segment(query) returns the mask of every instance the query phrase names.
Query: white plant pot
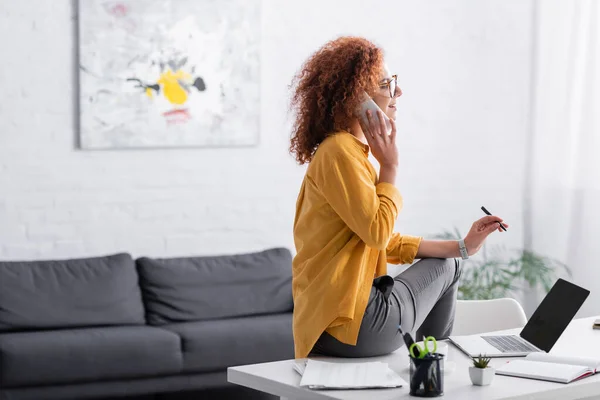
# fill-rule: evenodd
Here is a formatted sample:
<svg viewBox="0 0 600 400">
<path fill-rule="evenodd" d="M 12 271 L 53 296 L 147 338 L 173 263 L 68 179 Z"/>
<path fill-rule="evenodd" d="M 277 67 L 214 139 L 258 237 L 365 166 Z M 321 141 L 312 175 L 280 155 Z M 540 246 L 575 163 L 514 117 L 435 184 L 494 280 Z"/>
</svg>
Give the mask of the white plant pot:
<svg viewBox="0 0 600 400">
<path fill-rule="evenodd" d="M 495 374 L 495 369 L 491 367 L 483 368 L 469 367 L 469 373 L 471 381 L 474 385 L 483 386 L 489 385 L 492 381 Z"/>
</svg>

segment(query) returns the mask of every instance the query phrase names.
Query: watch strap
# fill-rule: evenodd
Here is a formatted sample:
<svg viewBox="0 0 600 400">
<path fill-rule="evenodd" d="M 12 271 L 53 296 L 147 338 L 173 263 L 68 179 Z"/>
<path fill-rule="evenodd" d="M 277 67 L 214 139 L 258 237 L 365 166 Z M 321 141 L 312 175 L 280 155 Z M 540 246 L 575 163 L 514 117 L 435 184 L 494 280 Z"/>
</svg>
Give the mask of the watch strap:
<svg viewBox="0 0 600 400">
<path fill-rule="evenodd" d="M 468 251 L 465 244 L 464 239 L 459 239 L 458 243 L 459 245 L 459 249 L 462 259 L 465 260 L 469 258 Z"/>
</svg>

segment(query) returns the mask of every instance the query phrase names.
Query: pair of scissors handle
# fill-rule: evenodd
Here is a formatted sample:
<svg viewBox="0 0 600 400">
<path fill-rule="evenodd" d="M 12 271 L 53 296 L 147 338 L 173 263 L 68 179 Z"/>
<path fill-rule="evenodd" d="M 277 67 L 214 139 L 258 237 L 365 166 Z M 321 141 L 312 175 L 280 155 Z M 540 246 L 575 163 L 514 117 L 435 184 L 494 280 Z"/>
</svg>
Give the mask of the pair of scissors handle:
<svg viewBox="0 0 600 400">
<path fill-rule="evenodd" d="M 422 350 L 417 343 L 413 343 L 409 349 L 409 354 L 415 358 L 424 358 L 427 354 L 431 353 L 435 353 L 437 349 L 437 341 L 433 336 L 429 336 L 424 339 L 424 347 Z M 429 350 L 429 342 L 433 343 L 433 348 Z"/>
</svg>

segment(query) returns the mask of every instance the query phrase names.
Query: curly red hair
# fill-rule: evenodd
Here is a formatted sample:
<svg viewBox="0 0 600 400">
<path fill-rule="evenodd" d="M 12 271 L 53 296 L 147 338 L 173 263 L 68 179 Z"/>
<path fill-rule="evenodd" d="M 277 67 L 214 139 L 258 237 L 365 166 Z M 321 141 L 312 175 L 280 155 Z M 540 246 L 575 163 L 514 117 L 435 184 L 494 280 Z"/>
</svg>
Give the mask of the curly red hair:
<svg viewBox="0 0 600 400">
<path fill-rule="evenodd" d="M 329 135 L 337 131 L 348 129 L 353 116 L 353 112 L 360 103 L 360 97 L 363 90 L 372 93 L 378 86 L 383 59 L 383 51 L 369 40 L 358 37 L 341 37 L 327 43 L 312 55 L 304 64 L 292 82 L 293 94 L 290 106 L 296 114 L 289 150 L 295 157 L 299 164 L 309 163 L 320 143 Z"/>
</svg>

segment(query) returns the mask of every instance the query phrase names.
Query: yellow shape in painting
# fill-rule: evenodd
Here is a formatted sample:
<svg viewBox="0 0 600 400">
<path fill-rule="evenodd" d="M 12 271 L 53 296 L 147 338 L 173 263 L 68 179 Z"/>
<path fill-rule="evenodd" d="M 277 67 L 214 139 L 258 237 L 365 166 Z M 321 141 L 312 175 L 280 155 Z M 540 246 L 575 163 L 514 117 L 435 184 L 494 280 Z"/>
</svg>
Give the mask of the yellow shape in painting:
<svg viewBox="0 0 600 400">
<path fill-rule="evenodd" d="M 188 93 L 183 89 L 179 83 L 179 80 L 190 79 L 191 77 L 190 75 L 180 70 L 175 73 L 173 73 L 170 69 L 163 73 L 162 73 L 158 81 L 158 84 L 162 85 L 165 96 L 170 103 L 179 105 L 183 104 L 187 101 Z"/>
<path fill-rule="evenodd" d="M 149 98 L 153 98 L 153 93 L 151 88 L 146 88 L 145 92 L 146 94 Z"/>
</svg>

